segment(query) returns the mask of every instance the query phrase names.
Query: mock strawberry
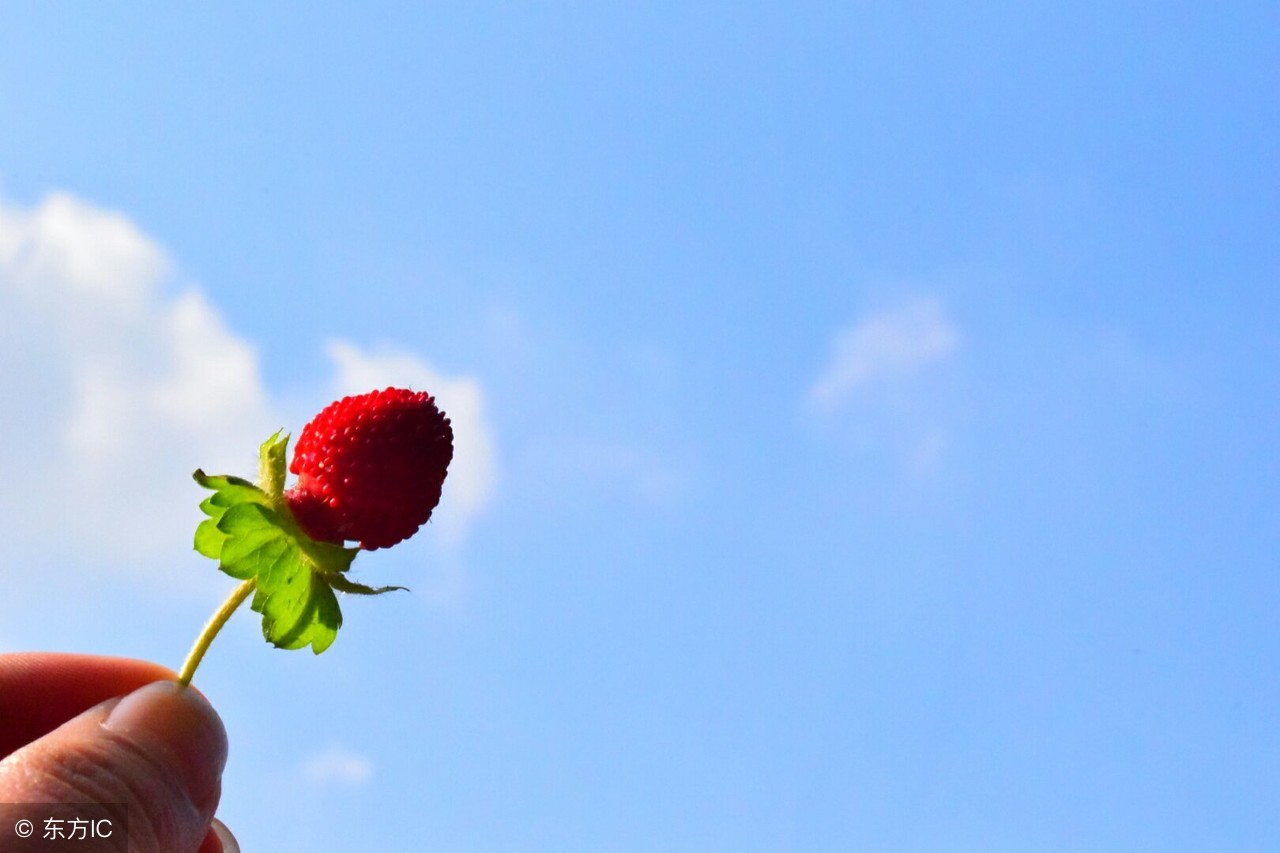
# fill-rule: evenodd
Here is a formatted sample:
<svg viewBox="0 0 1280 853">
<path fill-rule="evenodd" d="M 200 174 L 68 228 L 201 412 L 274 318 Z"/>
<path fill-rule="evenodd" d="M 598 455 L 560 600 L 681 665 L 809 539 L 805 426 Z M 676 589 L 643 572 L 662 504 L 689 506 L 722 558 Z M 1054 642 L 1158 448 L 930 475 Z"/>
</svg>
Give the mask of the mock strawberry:
<svg viewBox="0 0 1280 853">
<path fill-rule="evenodd" d="M 442 487 L 453 452 L 451 424 L 428 393 L 392 388 L 356 396 L 350 396 L 329 405 L 305 426 L 296 444 L 290 469 L 299 479 L 284 495 L 296 520 L 312 539 L 336 543 L 351 539 L 367 550 L 389 547 L 411 536 L 427 520 L 440 500 Z"/>
</svg>

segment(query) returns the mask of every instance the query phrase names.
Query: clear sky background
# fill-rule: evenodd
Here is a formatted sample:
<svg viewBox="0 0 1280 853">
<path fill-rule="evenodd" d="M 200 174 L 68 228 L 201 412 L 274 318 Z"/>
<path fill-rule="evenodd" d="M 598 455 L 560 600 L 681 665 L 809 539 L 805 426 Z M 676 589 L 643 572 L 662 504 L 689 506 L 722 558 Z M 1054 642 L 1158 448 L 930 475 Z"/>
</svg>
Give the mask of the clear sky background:
<svg viewBox="0 0 1280 853">
<path fill-rule="evenodd" d="M 324 656 L 270 649 L 247 611 L 231 621 L 196 677 L 223 715 L 233 744 L 221 813 L 248 851 L 1250 851 L 1280 846 L 1280 463 L 1280 11 L 1273 2 L 684 3 L 632 4 L 11 4 L 0 12 L 0 648 L 77 650 L 144 657 L 177 667 L 206 617 L 235 584 L 190 549 L 201 492 L 189 478 L 194 467 L 252 475 L 256 445 L 279 426 L 294 431 L 338 394 L 396 382 L 432 390 L 455 420 L 459 452 L 437 520 L 413 542 L 357 560 L 358 580 L 412 586 L 412 593 L 344 603 L 347 625 Z"/>
</svg>

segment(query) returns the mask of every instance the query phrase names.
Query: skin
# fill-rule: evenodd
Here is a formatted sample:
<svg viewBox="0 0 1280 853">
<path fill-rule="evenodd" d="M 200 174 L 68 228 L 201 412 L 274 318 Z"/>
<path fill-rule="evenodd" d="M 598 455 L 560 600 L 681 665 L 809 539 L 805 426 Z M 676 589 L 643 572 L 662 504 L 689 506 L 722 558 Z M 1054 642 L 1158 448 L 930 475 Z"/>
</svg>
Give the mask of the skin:
<svg viewBox="0 0 1280 853">
<path fill-rule="evenodd" d="M 226 756 L 226 736 L 220 720 L 200 692 L 177 685 L 173 671 L 145 661 L 74 654 L 23 653 L 0 655 L 0 802 L 22 803 L 128 802 L 130 853 L 215 853 L 236 848 L 228 833 L 226 848 L 211 825 L 221 790 L 221 775 Z"/>
</svg>

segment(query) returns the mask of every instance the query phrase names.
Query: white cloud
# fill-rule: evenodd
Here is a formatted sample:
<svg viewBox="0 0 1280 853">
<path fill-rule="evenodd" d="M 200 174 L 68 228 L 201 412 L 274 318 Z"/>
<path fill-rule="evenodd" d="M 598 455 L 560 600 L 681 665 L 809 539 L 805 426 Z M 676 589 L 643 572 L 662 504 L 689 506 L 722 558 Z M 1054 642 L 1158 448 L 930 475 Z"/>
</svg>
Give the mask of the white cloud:
<svg viewBox="0 0 1280 853">
<path fill-rule="evenodd" d="M 948 357 L 958 345 L 959 335 L 938 301 L 930 298 L 916 298 L 897 307 L 871 315 L 838 333 L 833 344 L 830 361 L 809 390 L 809 402 L 817 409 L 827 411 L 837 408 L 865 387 L 910 377 L 927 367 Z"/>
<path fill-rule="evenodd" d="M 174 286 L 166 253 L 124 217 L 63 194 L 53 194 L 30 211 L 0 205 L 0 400 L 0 459 L 7 481 L 0 503 L 18 538 L 75 547 L 90 545 L 142 563 L 147 555 L 188 543 L 193 499 L 189 474 L 195 467 L 242 466 L 276 419 L 261 383 L 255 350 L 227 329 L 216 311 L 198 290 Z"/>
<path fill-rule="evenodd" d="M 314 755 L 302 765 L 301 774 L 306 781 L 319 785 L 357 786 L 368 783 L 373 776 L 373 766 L 371 761 L 363 756 L 341 747 L 333 747 Z"/>
<path fill-rule="evenodd" d="M 474 518 L 487 506 L 492 496 L 496 479 L 495 445 L 485 408 L 484 394 L 478 380 L 470 376 L 448 377 L 414 355 L 388 346 L 366 351 L 346 341 L 333 341 L 328 344 L 327 351 L 336 369 L 333 392 L 336 397 L 389 386 L 406 387 L 431 393 L 439 406 L 450 418 L 454 433 L 454 457 L 451 463 L 440 508 L 431 521 L 444 537 L 455 543 L 464 536 Z"/>
<path fill-rule="evenodd" d="M 279 427 L 299 427 L 265 387 L 255 346 L 228 328 L 214 305 L 197 287 L 177 281 L 165 251 L 124 216 L 58 192 L 28 210 L 0 202 L 0 477 L 0 512 L 6 520 L 0 551 L 15 566 L 39 554 L 62 575 L 34 577 L 32 583 L 55 583 L 109 566 L 143 577 L 166 571 L 165 584 L 180 583 L 190 572 L 174 571 L 175 563 L 189 557 L 200 492 L 189 477 L 196 467 L 252 476 L 259 442 Z M 493 491 L 494 452 L 481 386 L 473 377 L 446 377 L 407 352 L 366 353 L 347 343 L 330 347 L 339 391 L 356 392 L 387 384 L 412 384 L 436 393 L 455 424 L 458 451 L 441 516 L 459 542 L 470 519 L 486 505 Z M 313 412 L 328 399 L 307 404 Z"/>
</svg>

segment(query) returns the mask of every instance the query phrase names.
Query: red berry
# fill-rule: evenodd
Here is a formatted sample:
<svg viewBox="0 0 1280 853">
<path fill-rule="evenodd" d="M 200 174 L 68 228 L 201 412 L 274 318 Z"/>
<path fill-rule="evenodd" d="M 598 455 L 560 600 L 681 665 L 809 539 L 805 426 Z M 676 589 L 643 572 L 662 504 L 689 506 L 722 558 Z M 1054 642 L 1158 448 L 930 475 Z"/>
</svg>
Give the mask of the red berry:
<svg viewBox="0 0 1280 853">
<path fill-rule="evenodd" d="M 409 537 L 430 517 L 441 496 L 441 490 L 453 452 L 451 423 L 427 393 L 391 388 L 341 399 L 328 406 L 305 426 L 296 444 L 290 469 L 299 479 L 284 495 L 299 525 L 314 539 L 335 543 L 353 539 L 365 550 L 389 547 Z"/>
</svg>

